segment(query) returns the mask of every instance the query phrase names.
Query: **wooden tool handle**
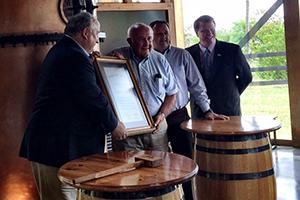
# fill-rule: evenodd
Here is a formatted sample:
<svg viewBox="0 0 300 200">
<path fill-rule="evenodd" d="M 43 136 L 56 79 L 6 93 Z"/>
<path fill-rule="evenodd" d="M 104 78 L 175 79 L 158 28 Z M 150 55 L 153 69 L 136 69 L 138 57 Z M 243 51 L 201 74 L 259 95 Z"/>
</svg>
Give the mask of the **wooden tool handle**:
<svg viewBox="0 0 300 200">
<path fill-rule="evenodd" d="M 73 184 L 76 184 L 88 181 L 99 178 L 114 174 L 126 171 L 127 170 L 132 168 L 136 168 L 144 164 L 144 160 L 138 160 L 140 161 L 136 161 L 136 162 L 123 165 L 106 170 L 99 172 L 91 174 L 77 178 L 73 179 Z"/>
</svg>

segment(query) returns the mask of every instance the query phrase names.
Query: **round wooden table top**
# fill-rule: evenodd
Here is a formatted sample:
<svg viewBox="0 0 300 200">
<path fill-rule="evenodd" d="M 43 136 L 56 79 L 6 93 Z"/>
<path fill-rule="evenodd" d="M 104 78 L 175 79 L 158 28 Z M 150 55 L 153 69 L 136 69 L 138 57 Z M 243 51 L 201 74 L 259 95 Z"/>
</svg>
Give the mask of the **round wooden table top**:
<svg viewBox="0 0 300 200">
<path fill-rule="evenodd" d="M 230 120 L 218 120 L 196 119 L 192 119 L 185 121 L 181 123 L 181 128 L 187 131 L 199 134 L 205 134 L 210 135 L 208 134 L 219 135 L 249 135 L 269 132 L 277 130 L 281 127 L 281 123 L 272 117 L 268 116 L 230 116 Z"/>
<path fill-rule="evenodd" d="M 165 188 L 186 182 L 196 175 L 198 170 L 198 166 L 192 159 L 178 154 L 156 151 L 117 151 L 115 152 L 111 152 L 92 155 L 76 159 L 65 164 L 59 169 L 58 174 L 60 181 L 74 187 L 88 190 L 106 192 L 132 192 L 152 190 Z M 124 172 L 77 184 L 73 184 L 73 179 L 98 172 L 129 163 L 135 162 L 135 157 L 144 155 L 146 154 L 162 158 L 163 165 L 152 168 L 144 166 L 139 168 Z"/>
</svg>

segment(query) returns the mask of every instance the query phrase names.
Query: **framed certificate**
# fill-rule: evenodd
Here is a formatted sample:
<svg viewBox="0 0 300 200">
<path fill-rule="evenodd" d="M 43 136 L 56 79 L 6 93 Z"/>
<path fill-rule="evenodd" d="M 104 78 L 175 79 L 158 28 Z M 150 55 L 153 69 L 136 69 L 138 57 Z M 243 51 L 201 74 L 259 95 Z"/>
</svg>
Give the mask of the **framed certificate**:
<svg viewBox="0 0 300 200">
<path fill-rule="evenodd" d="M 152 118 L 148 109 L 129 60 L 127 59 L 120 59 L 109 57 L 102 57 L 94 59 L 94 66 L 96 70 L 100 88 L 106 96 L 112 107 L 117 118 L 122 122 L 123 122 L 128 132 L 129 136 L 147 133 L 151 132 L 155 130 L 155 126 Z"/>
</svg>

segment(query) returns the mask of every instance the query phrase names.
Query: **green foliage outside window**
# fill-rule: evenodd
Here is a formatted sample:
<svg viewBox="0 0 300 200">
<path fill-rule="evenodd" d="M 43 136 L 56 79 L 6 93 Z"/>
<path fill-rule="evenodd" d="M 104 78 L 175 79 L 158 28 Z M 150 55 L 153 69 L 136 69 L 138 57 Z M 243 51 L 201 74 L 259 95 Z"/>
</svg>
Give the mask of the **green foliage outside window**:
<svg viewBox="0 0 300 200">
<path fill-rule="evenodd" d="M 249 41 L 250 47 L 250 54 L 266 53 L 275 52 L 285 52 L 285 41 L 284 22 L 283 18 L 275 15 L 273 15 L 262 27 Z M 219 40 L 233 43 L 238 44 L 240 40 L 244 37 L 245 33 L 245 20 L 241 20 L 233 23 L 235 24 L 231 30 L 221 29 L 216 32 L 217 38 Z M 274 57 L 254 58 L 248 60 L 252 68 L 263 67 L 282 66 L 286 66 L 286 56 L 281 56 L 279 57 Z M 267 80 L 287 80 L 287 70 L 282 70 L 280 71 L 276 71 L 254 72 L 253 75 L 256 79 Z M 187 47 L 199 42 L 199 39 L 195 35 L 191 34 L 194 27 L 190 26 L 185 29 L 185 43 L 186 47 Z M 249 26 L 249 31 L 256 23 L 256 19 L 250 19 Z M 245 47 L 241 48 L 245 54 Z M 257 16 L 265 11 L 260 11 L 262 12 L 256 14 Z"/>
</svg>

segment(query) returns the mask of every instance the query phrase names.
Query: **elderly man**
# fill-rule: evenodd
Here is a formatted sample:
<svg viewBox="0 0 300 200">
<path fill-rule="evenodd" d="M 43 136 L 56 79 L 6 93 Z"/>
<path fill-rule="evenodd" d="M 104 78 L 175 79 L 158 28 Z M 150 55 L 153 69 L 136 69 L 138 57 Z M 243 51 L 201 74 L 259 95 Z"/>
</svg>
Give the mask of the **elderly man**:
<svg viewBox="0 0 300 200">
<path fill-rule="evenodd" d="M 19 155 L 26 158 L 31 161 L 33 171 L 40 197 L 41 200 L 75 200 L 77 195 L 77 189 L 60 182 L 57 176 L 58 169 L 65 163 L 77 158 L 93 154 L 104 152 L 105 136 L 108 132 L 112 132 L 113 137 L 120 139 L 127 137 L 127 132 L 123 123 L 118 121 L 113 112 L 108 102 L 97 85 L 95 72 L 89 55 L 93 50 L 94 45 L 99 42 L 98 35 L 100 28 L 100 24 L 96 18 L 88 13 L 80 13 L 69 20 L 65 30 L 65 36 L 50 50 L 45 59 L 39 74 L 36 97 L 34 107 L 26 128 Z"/>
<path fill-rule="evenodd" d="M 151 115 L 157 128 L 153 133 L 133 136 L 121 141 L 113 140 L 113 150 L 153 150 L 168 151 L 167 128 L 166 118 L 171 111 L 175 103 L 178 89 L 171 67 L 165 57 L 152 49 L 153 31 L 148 25 L 142 23 L 138 23 L 131 26 L 128 30 L 128 36 L 127 41 L 130 46 L 123 47 L 113 50 L 109 55 L 115 55 L 119 57 L 123 56 L 130 59 L 131 64 L 133 68 Z"/>
<path fill-rule="evenodd" d="M 218 119 L 226 120 L 228 117 L 214 113 L 210 108 L 209 102 L 210 102 L 206 93 L 206 89 L 202 78 L 190 54 L 186 50 L 176 47 L 170 45 L 170 37 L 169 26 L 166 21 L 157 20 L 150 23 L 154 33 L 154 37 L 153 41 L 154 49 L 162 54 L 166 57 L 170 64 L 176 78 L 179 90 L 177 94 L 177 99 L 174 107 L 171 113 L 167 118 L 168 128 L 168 138 L 172 146 L 173 152 L 192 158 L 192 134 L 180 128 L 180 124 L 184 121 L 190 118 L 187 111 L 186 106 L 188 104 L 189 100 L 188 92 L 195 97 L 197 105 L 200 107 L 206 118 L 211 120 Z M 186 199 L 193 200 L 190 181 L 183 184 L 183 187 Z"/>
</svg>

